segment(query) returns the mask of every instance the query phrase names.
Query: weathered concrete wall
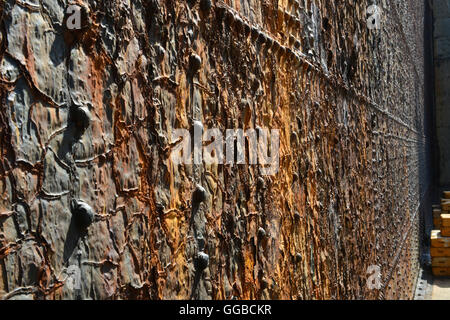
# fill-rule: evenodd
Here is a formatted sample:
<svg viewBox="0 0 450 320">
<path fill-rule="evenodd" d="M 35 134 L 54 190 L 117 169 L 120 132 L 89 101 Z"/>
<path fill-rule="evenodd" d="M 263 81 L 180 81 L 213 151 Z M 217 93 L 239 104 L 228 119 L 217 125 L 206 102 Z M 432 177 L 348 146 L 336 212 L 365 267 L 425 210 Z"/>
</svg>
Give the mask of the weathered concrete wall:
<svg viewBox="0 0 450 320">
<path fill-rule="evenodd" d="M 382 12 L 381 30 L 368 30 L 366 20 L 367 1 L 292 0 L 274 1 L 170 1 L 85 1 L 84 29 L 76 32 L 65 27 L 67 1 L 45 0 L 6 0 L 2 8 L 0 147 L 0 293 L 5 298 L 65 299 L 70 298 L 116 299 L 139 298 L 163 299 L 186 298 L 216 299 L 285 298 L 301 299 L 412 298 L 418 263 L 418 231 L 420 202 L 427 186 L 419 183 L 424 171 L 424 148 L 428 140 L 424 134 L 423 71 L 423 1 L 379 2 Z M 280 170 L 275 176 L 262 176 L 258 165 L 174 165 L 169 158 L 174 128 L 191 128 L 193 120 L 202 121 L 205 127 L 225 129 L 262 127 L 280 130 Z M 381 267 L 381 288 L 371 290 L 366 284 L 368 267 L 374 265 Z M 197 184 L 206 189 L 206 200 L 198 204 L 192 196 Z M 81 286 L 79 290 L 70 275 L 80 267 Z M 78 217 L 88 217 L 92 209 L 93 223 L 83 228 Z M 209 260 L 204 271 L 199 266 L 207 253 Z"/>
<path fill-rule="evenodd" d="M 436 108 L 436 123 L 438 139 L 438 144 L 440 176 L 440 186 L 450 186 L 450 146 L 449 142 L 450 132 L 450 107 L 449 103 L 450 99 L 450 1 L 446 0 L 433 0 L 434 11 L 434 43 L 435 65 Z"/>
</svg>

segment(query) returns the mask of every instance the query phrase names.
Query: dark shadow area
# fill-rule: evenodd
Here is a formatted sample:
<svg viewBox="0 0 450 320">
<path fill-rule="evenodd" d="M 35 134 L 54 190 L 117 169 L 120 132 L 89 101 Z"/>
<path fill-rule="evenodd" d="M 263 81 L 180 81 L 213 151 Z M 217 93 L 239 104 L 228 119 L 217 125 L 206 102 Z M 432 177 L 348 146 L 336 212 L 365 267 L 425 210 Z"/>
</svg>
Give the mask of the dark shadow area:
<svg viewBox="0 0 450 320">
<path fill-rule="evenodd" d="M 72 147 L 75 141 L 74 137 L 75 131 L 75 127 L 69 120 L 68 122 L 68 126 L 64 132 L 62 141 L 57 153 L 58 158 L 62 160 L 66 160 L 66 156 L 67 154 L 72 152 Z"/>
<path fill-rule="evenodd" d="M 87 234 L 86 230 L 81 230 L 79 226 L 75 216 L 73 215 L 72 215 L 68 231 L 65 239 L 63 256 L 64 264 L 66 265 L 71 257 L 80 240 L 81 239 Z"/>
<path fill-rule="evenodd" d="M 51 46 L 50 53 L 50 58 L 54 66 L 58 66 L 65 61 L 66 50 L 66 46 L 63 38 L 62 35 L 56 34 L 55 39 L 52 44 Z"/>
<path fill-rule="evenodd" d="M 434 283 L 435 286 L 441 288 L 450 288 L 450 278 L 448 277 L 436 277 Z"/>
<path fill-rule="evenodd" d="M 419 240 L 421 264 L 428 269 L 430 260 L 428 256 L 430 244 L 430 237 L 433 226 L 432 211 L 432 203 L 439 203 L 439 194 L 437 188 L 439 180 L 438 159 L 436 156 L 437 144 L 436 123 L 434 89 L 434 61 L 433 38 L 433 13 L 429 1 L 424 1 L 425 5 L 424 24 L 424 32 L 423 36 L 424 42 L 424 115 L 423 127 L 424 143 L 418 143 L 419 165 L 419 187 L 420 195 L 419 218 Z"/>
<path fill-rule="evenodd" d="M 200 281 L 202 273 L 202 271 L 196 271 L 195 273 L 193 287 L 192 285 L 192 290 L 190 298 L 190 300 L 197 300 L 199 299 L 198 288 Z"/>
<path fill-rule="evenodd" d="M 67 127 L 63 134 L 63 138 L 60 146 L 58 150 L 57 155 L 59 159 L 69 161 L 67 162 L 72 163 L 73 159 L 67 159 L 67 154 L 72 153 L 72 149 L 74 144 L 80 139 L 89 126 L 91 121 L 88 109 L 81 108 L 73 104 L 70 108 L 69 115 L 67 123 Z"/>
</svg>

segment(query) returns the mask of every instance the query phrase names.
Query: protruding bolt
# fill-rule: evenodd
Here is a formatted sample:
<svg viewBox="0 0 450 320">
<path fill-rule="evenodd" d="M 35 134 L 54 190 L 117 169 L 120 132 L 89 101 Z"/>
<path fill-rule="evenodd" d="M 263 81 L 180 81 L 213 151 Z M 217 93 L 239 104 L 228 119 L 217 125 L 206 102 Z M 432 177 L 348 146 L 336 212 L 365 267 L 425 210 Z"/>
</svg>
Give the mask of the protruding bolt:
<svg viewBox="0 0 450 320">
<path fill-rule="evenodd" d="M 261 240 L 262 239 L 266 237 L 266 232 L 261 226 L 258 230 L 258 236 Z"/>
<path fill-rule="evenodd" d="M 265 181 L 262 177 L 258 177 L 257 181 L 257 185 L 258 189 L 264 189 L 265 187 Z"/>
<path fill-rule="evenodd" d="M 197 204 L 198 204 L 205 201 L 207 197 L 207 193 L 205 189 L 202 186 L 198 185 L 197 185 L 195 190 L 193 194 L 193 202 Z"/>
<path fill-rule="evenodd" d="M 253 26 L 251 28 L 251 36 L 252 40 L 256 40 L 259 35 L 259 29 L 257 27 Z"/>
<path fill-rule="evenodd" d="M 266 278 L 263 278 L 261 281 L 261 287 L 262 289 L 266 289 L 269 285 L 269 283 Z"/>
<path fill-rule="evenodd" d="M 259 88 L 261 87 L 261 84 L 259 80 L 257 79 L 256 78 L 252 85 L 252 91 L 256 91 L 260 89 Z"/>
<path fill-rule="evenodd" d="M 301 262 L 303 258 L 301 254 L 300 253 L 296 253 L 296 260 L 297 262 Z"/>
<path fill-rule="evenodd" d="M 290 135 L 291 142 L 292 144 L 297 145 L 298 145 L 299 141 L 297 133 L 294 131 L 292 132 L 291 133 L 291 137 Z"/>
<path fill-rule="evenodd" d="M 190 57 L 190 67 L 191 71 L 195 73 L 196 72 L 200 69 L 202 64 L 202 60 L 200 56 L 196 54 L 192 54 Z"/>
<path fill-rule="evenodd" d="M 298 211 L 295 211 L 294 216 L 295 220 L 298 220 L 296 221 L 300 220 L 300 215 Z"/>
<path fill-rule="evenodd" d="M 94 220 L 94 212 L 93 210 L 88 204 L 81 200 L 76 200 L 72 202 L 72 214 L 73 214 L 75 218 L 77 223 L 81 229 L 85 229 L 91 225 Z"/>
<path fill-rule="evenodd" d="M 164 56 L 166 51 L 161 45 L 162 44 L 156 44 L 155 46 L 155 50 L 158 57 L 162 57 Z"/>
<path fill-rule="evenodd" d="M 76 128 L 78 132 L 78 136 L 82 136 L 89 126 L 91 122 L 91 115 L 87 107 L 78 107 L 76 106 L 71 108 L 71 120 L 75 125 Z"/>
<path fill-rule="evenodd" d="M 208 267 L 209 263 L 209 255 L 201 251 L 197 255 L 197 257 L 195 261 L 195 269 L 200 272 L 204 270 Z"/>
<path fill-rule="evenodd" d="M 244 23 L 243 27 L 244 31 L 244 36 L 247 37 L 248 37 L 249 33 L 250 35 L 251 28 L 249 24 L 245 23 Z"/>
<path fill-rule="evenodd" d="M 241 32 L 244 28 L 244 22 L 240 16 L 236 16 L 235 21 L 236 30 L 239 32 Z"/>
<path fill-rule="evenodd" d="M 155 204 L 156 209 L 158 213 L 159 214 L 163 214 L 165 209 L 163 204 L 159 202 L 158 202 L 156 203 Z"/>
<path fill-rule="evenodd" d="M 259 32 L 258 39 L 258 41 L 262 44 L 263 44 L 267 41 L 267 37 L 265 33 L 263 32 Z"/>
<path fill-rule="evenodd" d="M 267 36 L 266 43 L 266 48 L 267 50 L 271 48 L 273 45 L 274 41 L 272 37 L 271 36 Z"/>
</svg>

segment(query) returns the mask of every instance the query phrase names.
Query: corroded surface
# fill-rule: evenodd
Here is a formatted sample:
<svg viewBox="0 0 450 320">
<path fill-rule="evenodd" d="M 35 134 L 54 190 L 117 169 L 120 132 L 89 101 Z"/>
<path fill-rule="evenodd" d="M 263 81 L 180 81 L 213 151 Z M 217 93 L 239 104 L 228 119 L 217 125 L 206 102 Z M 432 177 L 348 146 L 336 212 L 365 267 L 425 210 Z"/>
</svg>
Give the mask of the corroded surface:
<svg viewBox="0 0 450 320">
<path fill-rule="evenodd" d="M 5 298 L 65 299 L 76 298 L 111 299 L 168 299 L 189 298 L 212 299 L 282 299 L 412 298 L 418 264 L 418 212 L 423 186 L 418 183 L 423 171 L 423 150 L 427 140 L 423 133 L 422 25 L 423 9 L 421 0 L 398 5 L 383 0 L 381 30 L 368 30 L 366 23 L 367 1 L 288 0 L 280 1 L 156 1 L 84 1 L 83 29 L 76 31 L 65 28 L 67 1 L 45 0 L 6 0 L 1 11 L 3 19 L 1 59 L 0 168 L 0 293 Z M 280 130 L 280 170 L 275 176 L 262 176 L 257 165 L 175 165 L 169 161 L 172 129 L 191 128 L 193 120 L 200 120 L 207 127 L 225 129 L 262 127 Z M 380 266 L 382 285 L 377 291 L 367 288 L 367 270 L 371 264 Z M 81 285 L 79 289 L 68 281 L 74 266 L 81 269 Z M 193 203 L 197 184 L 206 190 L 206 200 Z"/>
</svg>

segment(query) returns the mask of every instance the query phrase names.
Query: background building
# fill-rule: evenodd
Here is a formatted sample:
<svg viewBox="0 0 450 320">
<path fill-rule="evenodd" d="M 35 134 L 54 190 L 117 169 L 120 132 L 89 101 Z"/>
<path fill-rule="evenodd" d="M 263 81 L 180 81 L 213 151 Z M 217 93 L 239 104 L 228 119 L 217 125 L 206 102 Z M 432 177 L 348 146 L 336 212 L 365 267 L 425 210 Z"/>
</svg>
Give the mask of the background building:
<svg viewBox="0 0 450 320">
<path fill-rule="evenodd" d="M 431 210 L 430 193 L 438 157 L 433 158 L 432 141 L 439 137 L 441 159 L 446 159 L 443 149 L 445 110 L 437 97 L 437 136 L 434 131 L 431 13 L 428 1 L 379 1 L 367 12 L 373 2 L 348 0 L 216 1 L 133 0 L 83 1 L 80 29 L 68 29 L 68 1 L 44 0 L 2 1 L 0 112 L 0 293 L 5 298 L 66 299 L 70 298 L 211 299 L 412 299 L 426 233 L 426 214 Z M 174 166 L 169 160 L 172 130 L 192 127 L 194 119 L 211 129 L 257 128 L 280 129 L 280 170 L 275 176 L 262 176 L 257 165 L 216 165 Z M 445 65 L 445 47 L 437 52 L 439 64 Z M 450 177 L 450 172 L 441 161 L 441 172 Z M 445 33 L 446 19 L 438 29 Z M 437 38 L 439 48 L 446 38 Z"/>
</svg>

